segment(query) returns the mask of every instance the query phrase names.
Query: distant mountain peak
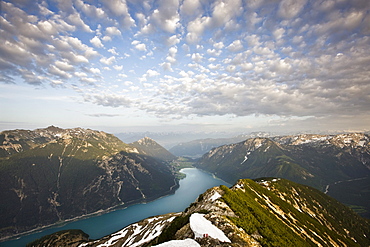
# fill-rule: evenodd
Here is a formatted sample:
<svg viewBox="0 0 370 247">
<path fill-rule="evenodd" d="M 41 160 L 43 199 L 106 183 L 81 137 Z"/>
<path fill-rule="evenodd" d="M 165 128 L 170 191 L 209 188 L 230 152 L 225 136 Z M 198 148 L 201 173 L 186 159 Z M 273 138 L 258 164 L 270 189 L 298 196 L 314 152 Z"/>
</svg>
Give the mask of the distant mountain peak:
<svg viewBox="0 0 370 247">
<path fill-rule="evenodd" d="M 154 140 L 148 137 L 144 137 L 144 138 L 130 144 L 133 147 L 137 149 L 140 154 L 142 154 L 153 157 L 160 160 L 165 161 L 170 161 L 174 160 L 176 156 L 175 156 L 159 144 Z"/>
<path fill-rule="evenodd" d="M 159 145 L 156 141 L 149 137 L 144 137 L 137 141 L 138 144 L 142 145 L 146 145 L 150 144 L 151 145 L 157 145 L 155 144 Z"/>
</svg>

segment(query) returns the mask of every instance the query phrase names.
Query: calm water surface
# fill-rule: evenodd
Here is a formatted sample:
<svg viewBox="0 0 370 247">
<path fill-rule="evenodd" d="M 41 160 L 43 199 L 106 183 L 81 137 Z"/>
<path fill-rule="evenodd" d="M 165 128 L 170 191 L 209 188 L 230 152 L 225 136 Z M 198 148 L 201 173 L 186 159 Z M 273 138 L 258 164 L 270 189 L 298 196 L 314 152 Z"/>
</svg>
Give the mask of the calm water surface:
<svg viewBox="0 0 370 247">
<path fill-rule="evenodd" d="M 0 246 L 5 247 L 11 247 L 24 246 L 28 243 L 43 236 L 62 230 L 69 229 L 80 229 L 89 234 L 91 239 L 96 239 L 110 234 L 123 228 L 128 225 L 136 222 L 148 217 L 173 212 L 181 212 L 186 208 L 202 193 L 212 187 L 221 185 L 231 186 L 231 185 L 215 177 L 211 174 L 207 173 L 195 168 L 185 168 L 180 171 L 186 174 L 186 179 L 180 180 L 179 187 L 173 195 L 166 196 L 151 202 L 144 204 L 138 204 L 130 206 L 126 208 L 110 212 L 100 215 L 67 223 L 63 225 L 50 228 L 28 235 L 21 237 L 21 238 L 0 243 Z"/>
</svg>

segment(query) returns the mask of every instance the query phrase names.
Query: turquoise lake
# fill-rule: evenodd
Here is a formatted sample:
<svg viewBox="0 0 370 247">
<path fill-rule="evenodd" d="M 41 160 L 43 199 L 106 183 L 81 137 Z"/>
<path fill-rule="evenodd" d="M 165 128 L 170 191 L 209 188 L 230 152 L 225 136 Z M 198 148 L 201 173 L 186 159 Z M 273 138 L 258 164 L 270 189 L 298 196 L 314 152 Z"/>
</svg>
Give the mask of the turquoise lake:
<svg viewBox="0 0 370 247">
<path fill-rule="evenodd" d="M 197 197 L 211 187 L 222 185 L 231 186 L 231 185 L 222 180 L 219 179 L 210 174 L 195 168 L 186 168 L 181 170 L 182 173 L 186 174 L 186 178 L 180 180 L 179 187 L 173 195 L 166 196 L 151 202 L 143 204 L 136 204 L 123 209 L 120 209 L 95 216 L 78 220 L 49 228 L 27 235 L 21 237 L 17 239 L 0 243 L 0 246 L 7 247 L 13 247 L 24 246 L 28 243 L 43 236 L 62 230 L 69 229 L 80 229 L 89 234 L 91 239 L 97 239 L 117 231 L 132 223 L 139 221 L 148 217 L 173 212 L 180 212 L 187 208 L 191 203 L 195 201 Z"/>
</svg>

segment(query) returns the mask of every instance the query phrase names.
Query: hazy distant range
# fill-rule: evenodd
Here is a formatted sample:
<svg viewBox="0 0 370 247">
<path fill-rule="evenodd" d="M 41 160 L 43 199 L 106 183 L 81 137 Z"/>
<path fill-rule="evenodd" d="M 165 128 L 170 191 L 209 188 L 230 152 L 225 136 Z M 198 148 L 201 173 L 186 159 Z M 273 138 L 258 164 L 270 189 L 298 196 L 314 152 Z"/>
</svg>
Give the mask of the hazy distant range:
<svg viewBox="0 0 370 247">
<path fill-rule="evenodd" d="M 148 132 L 135 132 L 115 133 L 114 135 L 126 143 L 131 143 L 140 139 L 144 137 L 149 137 L 151 138 L 167 149 L 169 149 L 178 144 L 194 140 L 210 138 L 228 138 L 236 136 L 241 133 L 219 132 L 152 132 L 146 131 Z"/>
</svg>

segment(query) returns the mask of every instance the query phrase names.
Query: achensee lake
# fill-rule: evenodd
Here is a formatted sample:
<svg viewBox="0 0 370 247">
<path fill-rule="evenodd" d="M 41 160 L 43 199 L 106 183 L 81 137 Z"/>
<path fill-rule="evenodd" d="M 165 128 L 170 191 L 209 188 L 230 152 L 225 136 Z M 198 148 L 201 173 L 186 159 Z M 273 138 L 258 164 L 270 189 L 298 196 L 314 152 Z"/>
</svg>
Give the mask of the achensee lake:
<svg viewBox="0 0 370 247">
<path fill-rule="evenodd" d="M 89 234 L 91 239 L 96 239 L 110 234 L 121 229 L 130 224 L 139 221 L 148 217 L 173 212 L 181 212 L 191 204 L 202 193 L 212 187 L 221 185 L 231 186 L 231 185 L 215 177 L 211 174 L 207 173 L 195 168 L 185 168 L 180 171 L 186 174 L 186 179 L 180 180 L 179 187 L 174 194 L 167 196 L 145 204 L 138 204 L 130 206 L 126 208 L 113 211 L 104 214 L 67 223 L 61 226 L 54 227 L 45 229 L 41 231 L 12 240 L 0 243 L 0 246 L 9 247 L 25 246 L 28 243 L 43 236 L 62 230 L 69 229 L 80 229 Z"/>
</svg>

